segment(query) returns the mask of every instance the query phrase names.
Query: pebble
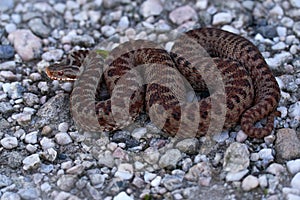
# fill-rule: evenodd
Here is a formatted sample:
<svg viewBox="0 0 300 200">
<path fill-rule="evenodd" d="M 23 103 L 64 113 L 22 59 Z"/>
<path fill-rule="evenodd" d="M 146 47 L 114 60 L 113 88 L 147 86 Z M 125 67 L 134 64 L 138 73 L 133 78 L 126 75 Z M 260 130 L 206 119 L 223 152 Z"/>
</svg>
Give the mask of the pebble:
<svg viewBox="0 0 300 200">
<path fill-rule="evenodd" d="M 114 200 L 134 200 L 132 197 L 128 196 L 126 192 L 122 191 L 124 192 L 121 192 L 112 199 Z"/>
<path fill-rule="evenodd" d="M 217 133 L 213 135 L 213 140 L 219 143 L 225 142 L 229 137 L 229 135 L 228 131 L 222 131 L 224 132 Z"/>
<path fill-rule="evenodd" d="M 284 167 L 281 165 L 277 163 L 273 163 L 265 170 L 268 172 L 277 176 L 281 175 L 280 174 L 285 172 L 286 171 Z"/>
<path fill-rule="evenodd" d="M 282 50 L 286 48 L 286 44 L 284 42 L 280 42 L 276 44 L 271 47 L 273 50 Z"/>
<path fill-rule="evenodd" d="M 37 136 L 38 132 L 36 131 L 26 134 L 25 139 L 24 141 L 28 144 L 36 144 L 37 142 Z"/>
<path fill-rule="evenodd" d="M 214 25 L 218 25 L 227 24 L 231 22 L 233 18 L 232 14 L 229 12 L 222 12 L 215 14 L 213 17 L 213 19 L 212 24 Z"/>
<path fill-rule="evenodd" d="M 39 58 L 41 52 L 42 44 L 40 38 L 39 38 L 33 34 L 30 30 L 23 29 L 19 29 L 9 34 L 8 38 L 10 42 L 14 44 L 14 48 L 24 61 L 29 61 L 36 58 Z"/>
<path fill-rule="evenodd" d="M 11 70 L 16 68 L 16 62 L 14 61 L 6 61 L 8 62 L 4 62 L 0 63 L 0 70 Z"/>
<path fill-rule="evenodd" d="M 35 19 L 31 19 L 28 23 L 29 26 L 33 33 L 34 33 L 38 36 L 42 37 L 43 38 L 47 38 L 49 35 L 51 31 L 51 30 L 48 25 L 47 27 L 42 20 L 43 19 L 37 18 L 33 18 Z"/>
<path fill-rule="evenodd" d="M 114 29 L 112 26 L 104 25 L 106 26 L 102 26 L 101 29 L 102 34 L 106 37 L 109 37 L 116 33 L 115 27 Z"/>
<path fill-rule="evenodd" d="M 197 154 L 199 150 L 200 146 L 200 144 L 198 140 L 199 139 L 193 138 L 187 138 L 189 139 L 185 139 L 180 141 L 176 144 L 176 148 L 180 150 L 182 152 L 189 154 Z"/>
<path fill-rule="evenodd" d="M 42 54 L 42 59 L 46 61 L 56 61 L 61 60 L 62 57 L 64 53 L 63 50 L 59 49 L 53 49 L 55 50 L 51 50 Z"/>
<path fill-rule="evenodd" d="M 242 189 L 245 191 L 249 191 L 255 188 L 259 185 L 259 181 L 258 178 L 252 175 L 248 175 L 242 182 Z"/>
<path fill-rule="evenodd" d="M 4 192 L 2 196 L 1 195 L 1 200 L 21 200 L 21 198 L 19 194 L 11 192 Z"/>
<path fill-rule="evenodd" d="M 2 146 L 6 149 L 12 149 L 17 147 L 18 145 L 18 141 L 16 137 L 12 137 L 8 136 L 10 137 L 6 137 L 2 139 L 1 140 L 0 142 Z"/>
<path fill-rule="evenodd" d="M 158 187 L 160 185 L 162 178 L 161 176 L 157 176 L 151 181 L 150 185 L 153 187 Z"/>
<path fill-rule="evenodd" d="M 207 8 L 208 4 L 208 0 L 197 0 L 196 5 L 195 5 L 198 9 L 203 10 Z"/>
<path fill-rule="evenodd" d="M 181 152 L 177 149 L 170 149 L 166 151 L 164 155 L 162 155 L 159 161 L 159 163 L 158 163 L 161 168 L 175 168 L 177 164 L 177 163 L 181 158 L 182 157 Z"/>
<path fill-rule="evenodd" d="M 140 8 L 140 12 L 143 16 L 144 17 L 146 18 L 151 16 L 155 16 L 159 15 L 163 11 L 163 7 L 161 1 L 159 0 L 147 0 L 143 2 Z"/>
<path fill-rule="evenodd" d="M 5 175 L 0 174 L 0 188 L 6 187 L 12 184 L 13 184 L 13 182 L 10 177 L 8 177 Z"/>
<path fill-rule="evenodd" d="M 166 174 L 164 178 L 162 179 L 162 183 L 167 190 L 172 191 L 176 190 L 177 189 L 182 187 L 183 183 L 182 184 L 183 176 L 177 175 L 172 175 Z"/>
<path fill-rule="evenodd" d="M 126 163 L 121 163 L 118 167 L 118 169 L 116 173 L 115 172 L 115 176 L 121 178 L 123 180 L 128 180 L 132 178 L 134 174 L 133 173 L 133 168 L 132 164 Z"/>
<path fill-rule="evenodd" d="M 104 154 L 99 154 L 98 159 L 98 164 L 101 166 L 105 166 L 111 168 L 113 167 L 115 162 L 114 163 L 114 159 L 112 153 L 109 151 L 105 151 Z"/>
<path fill-rule="evenodd" d="M 295 131 L 296 130 L 286 128 L 278 130 L 277 134 L 277 138 L 275 142 L 276 158 L 278 161 L 283 162 L 288 160 L 292 160 L 300 157 L 300 142 Z"/>
<path fill-rule="evenodd" d="M 300 115 L 300 101 L 297 102 L 291 105 L 289 109 L 288 108 L 288 113 L 289 117 L 294 118 L 299 117 Z"/>
<path fill-rule="evenodd" d="M 290 0 L 290 2 L 293 7 L 300 8 L 300 4 L 299 0 Z"/>
<path fill-rule="evenodd" d="M 241 130 L 239 131 L 238 132 L 236 137 L 236 141 L 240 143 L 244 142 L 248 137 L 248 135 L 244 133 L 245 132 Z"/>
<path fill-rule="evenodd" d="M 169 15 L 170 20 L 174 23 L 178 25 L 180 25 L 189 20 L 197 21 L 196 20 L 198 19 L 196 18 L 197 14 L 196 11 L 191 7 L 188 5 L 180 7 L 179 7 L 173 10 Z"/>
<path fill-rule="evenodd" d="M 67 192 L 73 189 L 77 180 L 76 175 L 67 175 L 63 174 L 58 180 L 57 182 L 57 186 L 62 190 Z"/>
<path fill-rule="evenodd" d="M 293 30 L 298 37 L 300 37 L 300 22 L 295 22 L 293 28 Z"/>
<path fill-rule="evenodd" d="M 35 169 L 41 164 L 41 160 L 40 159 L 39 154 L 33 154 L 31 155 L 26 157 L 23 161 L 23 168 L 24 170 Z"/>
<path fill-rule="evenodd" d="M 195 165 L 196 166 L 191 167 L 187 174 L 186 173 L 185 177 L 187 180 L 195 182 L 198 181 L 198 183 L 202 186 L 209 186 L 212 178 L 212 172 L 211 168 L 208 163 L 204 162 L 202 162 Z"/>
<path fill-rule="evenodd" d="M 297 173 L 292 179 L 291 184 L 292 188 L 296 188 L 296 189 L 300 190 L 300 173 Z"/>
<path fill-rule="evenodd" d="M 286 163 L 287 168 L 290 173 L 292 174 L 296 174 L 296 173 L 300 172 L 300 159 L 295 159 L 297 160 L 291 160 Z"/>
<path fill-rule="evenodd" d="M 226 175 L 226 180 L 227 182 L 236 181 L 240 181 L 249 171 L 250 170 L 246 169 L 238 172 L 228 172 Z"/>
<path fill-rule="evenodd" d="M 10 83 L 4 83 L 2 86 L 4 92 L 8 94 L 8 96 L 12 99 L 18 99 L 22 97 L 23 93 L 24 89 L 25 90 L 23 86 L 18 82 L 14 82 Z"/>
<path fill-rule="evenodd" d="M 268 163 L 272 162 L 274 159 L 274 157 L 272 153 L 272 149 L 268 148 L 264 149 L 261 149 L 258 153 L 258 154 L 260 158 L 261 159 Z"/>
<path fill-rule="evenodd" d="M 20 189 L 18 192 L 18 193 L 22 199 L 27 200 L 38 199 L 40 195 L 40 191 L 36 188 L 28 188 L 24 189 Z"/>
<path fill-rule="evenodd" d="M 290 52 L 282 51 L 281 53 L 275 54 L 273 58 L 266 58 L 266 61 L 268 65 L 269 65 L 271 69 L 276 69 L 282 65 L 282 64 L 287 63 L 291 60 L 293 59 L 293 57 L 291 53 Z"/>
<path fill-rule="evenodd" d="M 108 175 L 98 174 L 90 174 L 89 176 L 90 182 L 91 180 L 92 185 L 96 186 L 97 184 L 97 187 L 102 187 L 104 183 L 105 179 L 105 177 Z"/>
<path fill-rule="evenodd" d="M 223 169 L 228 172 L 238 172 L 244 170 L 248 167 L 250 163 L 250 158 L 249 160 L 250 155 L 247 145 L 236 142 L 235 142 L 231 144 L 230 145 L 226 150 L 224 157 Z"/>
<path fill-rule="evenodd" d="M 143 155 L 143 159 L 149 164 L 154 165 L 152 164 L 157 164 L 157 163 L 159 159 L 160 154 L 156 149 L 149 147 L 151 148 L 147 148 L 144 152 Z"/>
<path fill-rule="evenodd" d="M 44 159 L 45 159 L 51 162 L 55 161 L 57 157 L 57 153 L 58 154 L 56 150 L 53 149 L 55 148 L 50 147 L 52 148 L 49 148 L 45 149 L 43 153 L 42 154 Z"/>
<path fill-rule="evenodd" d="M 60 145 L 67 145 L 71 143 L 72 143 L 72 139 L 69 135 L 68 133 L 64 132 L 60 132 L 59 134 L 58 132 L 55 136 L 55 141 Z"/>
<path fill-rule="evenodd" d="M 40 141 L 40 145 L 41 145 L 43 150 L 45 150 L 50 148 L 54 148 L 55 147 L 55 143 L 54 143 L 53 139 L 47 138 L 48 137 L 43 137 Z"/>
<path fill-rule="evenodd" d="M 8 59 L 13 58 L 13 57 L 15 53 L 14 48 L 10 45 L 0 45 L 0 59 Z M 1 70 L 1 66 L 0 68 Z"/>
</svg>

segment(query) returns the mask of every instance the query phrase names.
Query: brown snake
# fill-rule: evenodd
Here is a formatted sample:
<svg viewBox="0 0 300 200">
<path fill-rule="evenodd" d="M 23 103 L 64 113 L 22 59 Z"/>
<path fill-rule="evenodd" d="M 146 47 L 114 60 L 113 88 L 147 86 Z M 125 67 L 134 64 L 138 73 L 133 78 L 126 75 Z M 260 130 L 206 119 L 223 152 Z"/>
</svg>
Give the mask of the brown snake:
<svg viewBox="0 0 300 200">
<path fill-rule="evenodd" d="M 97 51 L 76 51 L 69 55 L 66 60 L 61 63 L 52 65 L 45 70 L 47 74 L 51 79 L 66 80 L 76 80 L 71 97 L 72 115 L 77 126 L 84 130 L 91 131 L 110 131 L 122 128 L 130 124 L 142 110 L 144 104 L 152 122 L 170 135 L 201 136 L 207 133 L 213 133 L 232 127 L 240 122 L 242 130 L 250 137 L 261 138 L 271 133 L 273 129 L 276 110 L 280 97 L 280 90 L 272 73 L 258 49 L 248 40 L 238 35 L 214 28 L 203 28 L 189 31 L 177 39 L 170 53 L 151 42 L 139 40 L 127 42 L 112 50 L 105 62 L 102 54 Z M 186 102 L 186 93 L 190 90 L 188 81 L 195 91 L 208 91 L 211 95 L 196 102 Z M 103 77 L 111 97 L 102 101 L 96 101 L 95 98 L 101 77 Z M 267 118 L 266 126 L 256 128 L 255 123 L 263 119 Z"/>
</svg>

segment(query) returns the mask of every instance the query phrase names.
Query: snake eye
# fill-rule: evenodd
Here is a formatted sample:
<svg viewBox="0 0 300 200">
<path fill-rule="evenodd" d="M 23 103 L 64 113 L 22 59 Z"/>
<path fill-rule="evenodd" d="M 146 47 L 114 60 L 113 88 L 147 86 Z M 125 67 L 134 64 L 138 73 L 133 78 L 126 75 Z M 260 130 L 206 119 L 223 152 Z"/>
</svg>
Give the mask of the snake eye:
<svg viewBox="0 0 300 200">
<path fill-rule="evenodd" d="M 59 71 L 56 73 L 60 76 L 63 76 L 64 72 L 63 71 Z"/>
</svg>

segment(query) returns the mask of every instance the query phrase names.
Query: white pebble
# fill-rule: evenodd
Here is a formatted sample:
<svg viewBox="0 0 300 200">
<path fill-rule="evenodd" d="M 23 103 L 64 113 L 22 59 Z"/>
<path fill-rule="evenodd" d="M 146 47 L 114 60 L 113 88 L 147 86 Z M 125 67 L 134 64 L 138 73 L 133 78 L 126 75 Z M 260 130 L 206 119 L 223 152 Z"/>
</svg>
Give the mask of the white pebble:
<svg viewBox="0 0 300 200">
<path fill-rule="evenodd" d="M 245 132 L 241 130 L 239 131 L 238 132 L 236 137 L 236 141 L 241 143 L 245 141 L 247 138 L 248 137 L 247 134 L 243 133 Z"/>
<path fill-rule="evenodd" d="M 281 165 L 277 163 L 272 163 L 266 170 L 267 172 L 275 175 L 279 175 L 286 171 L 285 168 Z"/>
<path fill-rule="evenodd" d="M 124 192 L 121 192 L 112 199 L 114 200 L 133 200 L 133 198 L 127 195 L 127 193 L 123 191 Z"/>
<path fill-rule="evenodd" d="M 133 176 L 133 166 L 131 164 L 125 163 L 123 163 L 119 165 L 118 168 L 117 173 L 116 171 L 115 176 L 121 178 L 123 180 L 128 180 L 132 178 Z"/>
<path fill-rule="evenodd" d="M 61 132 L 67 132 L 69 128 L 69 127 L 68 123 L 64 122 L 62 124 L 61 122 L 58 126 L 58 130 Z"/>
<path fill-rule="evenodd" d="M 274 50 L 282 50 L 286 48 L 286 44 L 284 42 L 280 42 L 276 44 L 271 47 L 273 51 Z"/>
<path fill-rule="evenodd" d="M 36 144 L 37 142 L 37 135 L 38 133 L 39 132 L 36 131 L 26 134 L 25 138 L 25 142 L 29 144 Z"/>
<path fill-rule="evenodd" d="M 296 173 L 300 172 L 300 159 L 298 159 L 294 160 L 288 161 L 286 165 L 287 165 L 287 167 L 288 171 L 292 174 L 296 174 Z"/>
<path fill-rule="evenodd" d="M 144 181 L 147 183 L 151 182 L 157 175 L 153 173 L 151 173 L 146 171 L 144 175 Z"/>
<path fill-rule="evenodd" d="M 71 137 L 66 133 L 64 132 L 60 133 L 58 133 L 55 135 L 55 139 L 58 144 L 62 145 L 66 145 L 71 143 L 72 141 Z"/>
<path fill-rule="evenodd" d="M 238 172 L 231 172 L 227 173 L 226 178 L 226 180 L 227 182 L 232 181 L 240 181 L 249 171 L 250 170 L 246 169 Z"/>
<path fill-rule="evenodd" d="M 258 178 L 260 187 L 265 188 L 268 186 L 268 182 L 267 177 L 266 175 L 263 175 Z"/>
<path fill-rule="evenodd" d="M 300 190 L 300 173 L 297 173 L 293 178 L 291 182 L 291 185 L 292 187 L 297 189 Z"/>
<path fill-rule="evenodd" d="M 160 0 L 147 0 L 143 2 L 140 9 L 141 14 L 146 18 L 150 16 L 162 14 L 160 13 L 163 11 L 163 7 Z"/>
<path fill-rule="evenodd" d="M 259 185 L 259 181 L 258 178 L 252 175 L 248 175 L 242 182 L 242 189 L 245 191 L 249 191 L 255 188 Z"/>
<path fill-rule="evenodd" d="M 233 18 L 232 14 L 228 12 L 222 12 L 215 14 L 213 17 L 213 23 L 212 21 L 213 25 L 215 25 L 226 24 L 231 22 Z"/>
<path fill-rule="evenodd" d="M 42 147 L 43 151 L 44 150 L 55 147 L 55 142 L 54 144 L 53 139 L 50 139 L 46 137 L 43 137 L 40 141 L 40 143 Z"/>
<path fill-rule="evenodd" d="M 12 149 L 17 147 L 18 145 L 18 141 L 16 137 L 14 137 L 8 136 L 10 137 L 6 137 L 2 139 L 0 143 L 1 143 L 2 146 L 6 149 Z"/>
<path fill-rule="evenodd" d="M 162 178 L 161 176 L 159 176 L 155 177 L 151 182 L 151 186 L 153 187 L 156 187 L 160 185 Z"/>
<path fill-rule="evenodd" d="M 41 163 L 40 159 L 38 154 L 33 154 L 27 157 L 23 160 L 23 168 L 24 170 L 33 169 L 37 168 Z"/>
</svg>

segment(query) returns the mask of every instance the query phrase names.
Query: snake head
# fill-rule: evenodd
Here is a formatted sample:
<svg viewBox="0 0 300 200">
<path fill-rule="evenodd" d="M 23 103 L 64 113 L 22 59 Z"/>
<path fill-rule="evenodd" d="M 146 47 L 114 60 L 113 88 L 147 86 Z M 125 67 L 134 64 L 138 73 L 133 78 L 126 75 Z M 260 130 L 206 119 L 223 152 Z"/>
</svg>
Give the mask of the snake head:
<svg viewBox="0 0 300 200">
<path fill-rule="evenodd" d="M 54 64 L 48 67 L 47 67 L 45 71 L 48 77 L 53 80 L 71 81 L 75 81 L 80 72 L 78 66 L 68 66 L 60 64 Z"/>
</svg>

